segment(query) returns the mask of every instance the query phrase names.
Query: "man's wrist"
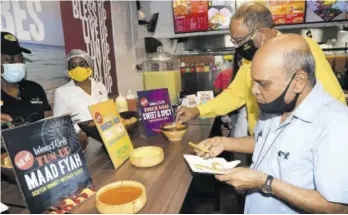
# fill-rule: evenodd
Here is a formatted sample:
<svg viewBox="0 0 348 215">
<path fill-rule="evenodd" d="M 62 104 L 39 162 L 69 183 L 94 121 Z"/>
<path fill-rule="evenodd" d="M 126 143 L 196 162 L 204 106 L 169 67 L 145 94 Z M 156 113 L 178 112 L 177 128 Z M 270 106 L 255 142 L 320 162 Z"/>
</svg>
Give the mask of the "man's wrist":
<svg viewBox="0 0 348 215">
<path fill-rule="evenodd" d="M 200 111 L 198 107 L 196 107 L 194 108 L 195 112 L 195 117 L 196 117 L 200 116 Z"/>
<path fill-rule="evenodd" d="M 267 179 L 268 175 L 262 172 L 259 172 L 258 180 L 257 181 L 256 188 L 261 189 L 262 187 L 265 183 Z"/>
</svg>

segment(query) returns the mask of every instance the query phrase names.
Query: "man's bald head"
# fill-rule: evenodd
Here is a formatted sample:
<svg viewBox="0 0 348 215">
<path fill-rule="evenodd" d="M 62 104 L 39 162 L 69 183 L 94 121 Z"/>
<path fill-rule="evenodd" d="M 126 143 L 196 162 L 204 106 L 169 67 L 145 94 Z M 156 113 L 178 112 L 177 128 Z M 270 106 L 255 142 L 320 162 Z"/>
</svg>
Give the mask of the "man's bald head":
<svg viewBox="0 0 348 215">
<path fill-rule="evenodd" d="M 243 24 L 246 25 L 249 30 L 249 32 L 253 32 L 257 29 L 265 27 L 268 28 L 272 28 L 274 25 L 271 12 L 265 5 L 258 3 L 245 3 L 238 8 L 232 18 L 236 20 L 243 19 Z"/>
<path fill-rule="evenodd" d="M 253 67 L 265 67 L 269 68 L 265 70 L 255 70 L 254 72 L 258 71 L 263 72 L 271 71 L 276 72 L 283 71 L 285 74 L 286 80 L 293 76 L 296 72 L 301 71 L 305 72 L 308 77 L 308 81 L 313 87 L 316 83 L 315 74 L 315 61 L 310 49 L 306 41 L 301 36 L 294 34 L 285 34 L 274 38 L 266 42 L 256 53 L 253 60 Z"/>
</svg>

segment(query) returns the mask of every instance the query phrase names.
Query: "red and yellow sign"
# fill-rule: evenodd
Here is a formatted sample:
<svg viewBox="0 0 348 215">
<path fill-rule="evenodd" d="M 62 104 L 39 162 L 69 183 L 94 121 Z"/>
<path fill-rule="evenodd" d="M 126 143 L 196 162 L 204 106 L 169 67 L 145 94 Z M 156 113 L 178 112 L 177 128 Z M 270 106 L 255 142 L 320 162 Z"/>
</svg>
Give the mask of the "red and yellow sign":
<svg viewBox="0 0 348 215">
<path fill-rule="evenodd" d="M 134 149 L 130 139 L 125 127 L 121 122 L 120 114 L 117 111 L 116 106 L 113 100 L 109 100 L 104 102 L 90 106 L 89 107 L 90 112 L 93 118 L 97 128 L 106 148 L 110 157 L 115 168 L 116 169 L 126 161 L 129 157 L 130 152 Z"/>
</svg>

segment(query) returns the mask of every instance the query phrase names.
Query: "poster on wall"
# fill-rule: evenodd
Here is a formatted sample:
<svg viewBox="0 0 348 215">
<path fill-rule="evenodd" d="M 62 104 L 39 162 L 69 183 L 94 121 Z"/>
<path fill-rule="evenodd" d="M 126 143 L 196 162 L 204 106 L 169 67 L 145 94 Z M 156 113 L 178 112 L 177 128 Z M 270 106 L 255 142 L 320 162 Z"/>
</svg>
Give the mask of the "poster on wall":
<svg viewBox="0 0 348 215">
<path fill-rule="evenodd" d="M 95 189 L 82 152 L 77 135 L 73 126 L 70 115 L 58 117 L 50 118 L 26 125 L 2 131 L 3 140 L 11 162 L 14 169 L 19 188 L 26 206 L 30 213 L 38 214 L 45 213 L 64 213 L 70 210 L 84 201 L 95 193 Z"/>
<path fill-rule="evenodd" d="M 322 1 L 307 1 L 306 18 L 306 23 L 315 22 L 324 22 L 337 21 L 348 20 L 348 2 L 346 1 L 335 1 L 337 0 L 326 1 L 320 0 Z"/>
<path fill-rule="evenodd" d="M 147 136 L 152 136 L 157 135 L 162 132 L 157 131 L 160 129 L 160 125 L 164 123 L 174 122 L 174 117 L 169 95 L 167 87 L 162 89 L 159 89 L 142 91 L 138 91 L 137 93 L 140 105 L 140 109 L 142 120 L 143 125 Z"/>
<path fill-rule="evenodd" d="M 26 63 L 26 79 L 35 81 L 43 87 L 48 95 L 48 99 L 51 103 L 54 89 L 67 83 L 67 79 L 64 75 L 65 65 L 65 52 L 63 30 L 61 19 L 60 6 L 59 1 L 1 1 L 1 31 L 9 32 L 13 34 L 18 38 L 20 45 L 32 51 L 31 55 L 25 54 L 23 55 L 28 59 Z"/>
<path fill-rule="evenodd" d="M 110 1 L 86 1 L 74 0 L 72 1 L 60 1 L 60 4 L 64 34 L 65 48 L 66 53 L 70 52 L 73 49 L 81 49 L 86 51 L 91 55 L 94 60 L 93 74 L 95 79 L 105 85 L 109 93 L 110 94 L 114 95 L 118 94 L 116 71 L 116 64 L 114 54 L 114 49 L 111 14 L 111 6 Z"/>
</svg>

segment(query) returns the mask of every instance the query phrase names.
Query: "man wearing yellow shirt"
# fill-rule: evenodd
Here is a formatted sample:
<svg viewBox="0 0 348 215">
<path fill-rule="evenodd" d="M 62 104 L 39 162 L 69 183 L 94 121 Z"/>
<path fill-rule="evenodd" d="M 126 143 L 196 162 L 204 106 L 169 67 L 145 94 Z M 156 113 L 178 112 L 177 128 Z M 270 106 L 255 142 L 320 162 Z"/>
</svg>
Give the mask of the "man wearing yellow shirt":
<svg viewBox="0 0 348 215">
<path fill-rule="evenodd" d="M 201 105 L 196 108 L 191 108 L 181 107 L 177 113 L 177 121 L 186 122 L 200 115 L 213 117 L 226 114 L 239 108 L 245 104 L 247 108 L 248 118 L 248 128 L 251 135 L 259 116 L 259 110 L 255 98 L 251 93 L 252 81 L 250 73 L 251 71 L 251 61 L 257 49 L 267 41 L 281 34 L 275 29 L 270 10 L 262 4 L 256 3 L 247 3 L 238 8 L 231 20 L 230 29 L 231 41 L 235 46 L 238 53 L 244 58 L 243 63 L 234 80 L 223 92 L 214 99 L 205 104 Z M 346 100 L 343 91 L 326 58 L 322 50 L 316 42 L 306 36 L 305 39 L 314 57 L 316 65 L 316 79 L 320 81 L 326 91 L 333 97 L 346 105 Z"/>
</svg>

